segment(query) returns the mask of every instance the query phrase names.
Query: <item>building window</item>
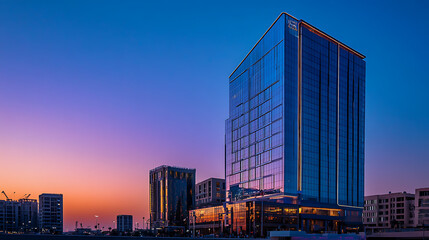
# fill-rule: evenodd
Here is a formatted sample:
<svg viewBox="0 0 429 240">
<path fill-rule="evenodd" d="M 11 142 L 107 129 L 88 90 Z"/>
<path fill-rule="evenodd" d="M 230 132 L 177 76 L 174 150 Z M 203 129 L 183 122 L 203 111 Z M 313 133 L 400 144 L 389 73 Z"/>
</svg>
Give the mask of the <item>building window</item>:
<svg viewBox="0 0 429 240">
<path fill-rule="evenodd" d="M 419 196 L 429 196 L 429 191 L 420 191 L 419 194 Z"/>
</svg>

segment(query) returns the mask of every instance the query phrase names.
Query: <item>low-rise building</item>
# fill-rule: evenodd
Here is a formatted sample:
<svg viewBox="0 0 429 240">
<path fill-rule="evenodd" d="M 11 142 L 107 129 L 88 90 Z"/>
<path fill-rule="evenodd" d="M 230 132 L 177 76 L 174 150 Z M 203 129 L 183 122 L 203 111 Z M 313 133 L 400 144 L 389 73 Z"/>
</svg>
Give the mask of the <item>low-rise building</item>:
<svg viewBox="0 0 429 240">
<path fill-rule="evenodd" d="M 118 215 L 117 218 L 117 228 L 118 232 L 132 232 L 133 230 L 133 216 L 131 215 Z"/>
<path fill-rule="evenodd" d="M 416 227 L 429 226 L 429 188 L 419 188 L 421 189 L 416 189 L 415 194 L 415 225 Z"/>
<path fill-rule="evenodd" d="M 209 178 L 197 184 L 196 185 L 196 207 L 199 208 L 197 207 L 213 206 L 220 205 L 224 202 L 226 198 L 225 193 L 225 179 L 213 178 Z"/>
<path fill-rule="evenodd" d="M 363 220 L 367 232 L 374 232 L 383 231 L 384 229 L 399 228 L 407 228 L 414 227 L 414 194 L 405 192 L 393 193 L 389 193 L 389 194 L 366 196 L 364 201 Z"/>
</svg>

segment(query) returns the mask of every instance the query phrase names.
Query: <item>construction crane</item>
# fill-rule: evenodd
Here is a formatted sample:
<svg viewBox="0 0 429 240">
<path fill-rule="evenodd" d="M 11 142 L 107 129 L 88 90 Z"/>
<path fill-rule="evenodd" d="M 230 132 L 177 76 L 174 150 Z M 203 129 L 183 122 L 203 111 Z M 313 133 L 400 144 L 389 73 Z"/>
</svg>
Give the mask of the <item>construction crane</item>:
<svg viewBox="0 0 429 240">
<path fill-rule="evenodd" d="M 12 199 L 8 198 L 7 194 L 3 191 L 1 193 L 6 197 L 6 201 L 7 199 L 8 201 Z"/>
<path fill-rule="evenodd" d="M 23 197 L 20 198 L 23 199 L 28 200 L 31 194 L 24 194 Z"/>
</svg>

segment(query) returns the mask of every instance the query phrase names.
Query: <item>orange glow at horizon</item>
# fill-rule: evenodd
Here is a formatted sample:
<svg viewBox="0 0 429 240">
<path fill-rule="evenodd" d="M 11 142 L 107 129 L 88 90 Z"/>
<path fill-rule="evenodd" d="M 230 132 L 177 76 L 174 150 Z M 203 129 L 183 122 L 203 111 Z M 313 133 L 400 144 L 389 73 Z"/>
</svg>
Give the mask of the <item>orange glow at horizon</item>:
<svg viewBox="0 0 429 240">
<path fill-rule="evenodd" d="M 132 214 L 134 222 L 138 222 L 141 227 L 143 217 L 148 218 L 148 173 L 132 166 L 126 166 L 119 164 L 109 163 L 105 165 L 97 165 L 90 161 L 87 162 L 83 159 L 76 161 L 73 156 L 63 157 L 62 161 L 52 160 L 56 157 L 46 156 L 30 158 L 33 164 L 25 161 L 12 161 L 7 164 L 7 169 L 18 169 L 15 171 L 1 172 L 0 179 L 0 190 L 5 191 L 9 198 L 16 200 L 20 198 L 25 194 L 31 194 L 30 199 L 38 199 L 38 195 L 44 193 L 63 193 L 64 205 L 64 231 L 73 231 L 76 221 L 84 227 L 95 227 L 95 215 L 99 216 L 98 221 L 101 227 L 112 227 L 113 221 L 116 221 L 116 216 L 122 214 Z M 12 159 L 10 155 L 2 154 L 3 159 Z M 2 195 L 0 199 L 6 199 Z"/>
<path fill-rule="evenodd" d="M 196 168 L 200 170 L 207 168 L 207 172 L 200 171 L 201 175 L 197 180 L 202 180 L 207 177 L 219 177 L 205 161 L 200 161 L 208 149 L 202 148 L 189 154 L 195 143 L 192 138 L 186 141 L 178 141 L 170 137 L 170 132 L 163 132 L 156 129 L 136 133 L 135 129 L 127 129 L 123 126 L 112 126 L 104 123 L 98 124 L 80 120 L 79 125 L 69 119 L 61 121 L 31 112 L 3 119 L 0 125 L 0 130 L 4 135 L 0 139 L 0 191 L 5 191 L 11 199 L 17 200 L 25 194 L 31 194 L 30 199 L 38 199 L 38 195 L 44 193 L 58 193 L 63 194 L 64 207 L 64 232 L 74 230 L 76 221 L 84 227 L 94 228 L 96 222 L 95 215 L 99 216 L 97 220 L 105 230 L 112 227 L 117 215 L 126 214 L 133 215 L 133 221 L 142 227 L 143 216 L 147 222 L 149 216 L 149 170 L 162 164 Z M 221 153 L 217 165 L 222 167 Z M 222 153 L 222 147 L 216 150 Z M 167 149 L 162 146 L 172 146 Z M 1 199 L 6 199 L 2 194 Z"/>
</svg>

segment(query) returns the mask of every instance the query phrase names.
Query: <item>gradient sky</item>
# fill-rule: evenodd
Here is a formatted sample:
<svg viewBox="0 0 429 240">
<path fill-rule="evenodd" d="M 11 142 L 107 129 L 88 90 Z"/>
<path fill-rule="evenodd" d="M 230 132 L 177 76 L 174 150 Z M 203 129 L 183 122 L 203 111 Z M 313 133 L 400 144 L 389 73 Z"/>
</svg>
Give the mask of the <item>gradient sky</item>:
<svg viewBox="0 0 429 240">
<path fill-rule="evenodd" d="M 83 226 L 94 226 L 96 214 L 107 229 L 118 214 L 133 214 L 136 221 L 148 216 L 148 171 L 161 164 L 197 168 L 197 181 L 210 177 L 224 177 L 224 122 L 228 115 L 228 76 L 282 11 L 305 20 L 367 56 L 366 141 L 366 194 L 385 193 L 389 191 L 414 191 L 415 187 L 429 187 L 429 76 L 429 21 L 427 17 L 429 1 L 350 1 L 346 3 L 331 1 L 123 1 L 36 1 L 0 0 L 0 190 L 4 190 L 12 197 L 18 198 L 27 193 L 35 196 L 44 192 L 64 193 L 65 230 L 73 230 L 75 221 L 83 222 Z"/>
</svg>

